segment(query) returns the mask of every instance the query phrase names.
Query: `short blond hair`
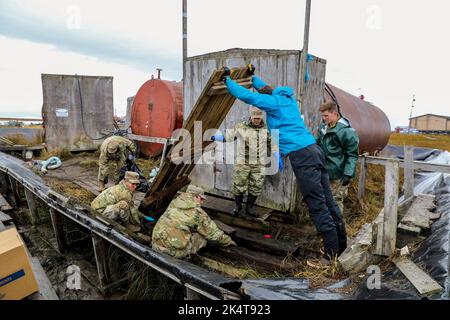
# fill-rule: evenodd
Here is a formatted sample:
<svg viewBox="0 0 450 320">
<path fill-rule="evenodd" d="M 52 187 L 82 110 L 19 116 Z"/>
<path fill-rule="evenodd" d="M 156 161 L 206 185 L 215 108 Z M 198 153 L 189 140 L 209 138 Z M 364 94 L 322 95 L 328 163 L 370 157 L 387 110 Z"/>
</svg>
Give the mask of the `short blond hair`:
<svg viewBox="0 0 450 320">
<path fill-rule="evenodd" d="M 321 113 L 326 111 L 331 112 L 338 112 L 338 108 L 336 103 L 333 101 L 327 101 L 321 105 L 319 109 Z"/>
</svg>

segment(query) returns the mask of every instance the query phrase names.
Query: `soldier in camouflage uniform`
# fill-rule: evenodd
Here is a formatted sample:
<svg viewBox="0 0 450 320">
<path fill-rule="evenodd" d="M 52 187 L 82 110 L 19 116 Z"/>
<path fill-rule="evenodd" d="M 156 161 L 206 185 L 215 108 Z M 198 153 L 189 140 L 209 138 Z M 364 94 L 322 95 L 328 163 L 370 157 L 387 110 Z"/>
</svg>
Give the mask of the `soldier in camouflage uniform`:
<svg viewBox="0 0 450 320">
<path fill-rule="evenodd" d="M 257 216 L 252 209 L 257 198 L 261 193 L 263 189 L 265 177 L 265 167 L 266 163 L 263 159 L 267 154 L 271 147 L 271 137 L 263 118 L 263 113 L 259 108 L 250 107 L 250 119 L 237 124 L 234 129 L 226 130 L 225 136 L 217 135 L 212 137 L 212 141 L 229 141 L 238 140 L 238 148 L 232 183 L 232 187 L 231 191 L 235 196 L 235 205 L 232 214 L 237 215 L 242 208 L 244 194 L 248 191 L 246 207 L 246 214 Z M 274 152 L 277 157 L 280 170 L 282 169 L 281 157 L 278 151 L 278 146 Z"/>
<path fill-rule="evenodd" d="M 98 179 L 99 187 L 99 192 L 104 191 L 105 185 L 108 181 L 108 176 L 113 176 L 114 184 L 118 184 L 119 180 L 120 169 L 125 165 L 126 158 L 127 156 L 127 152 L 136 153 L 136 148 L 133 142 L 125 138 L 118 136 L 113 136 L 104 140 L 100 148 L 99 167 Z"/>
<path fill-rule="evenodd" d="M 325 166 L 329 175 L 330 183 L 334 198 L 343 216 L 344 211 L 344 200 L 348 194 L 348 186 L 356 171 L 356 164 L 358 160 L 359 138 L 356 132 L 351 126 L 348 120 L 340 116 L 337 106 L 334 102 L 328 101 L 321 105 L 320 110 L 322 115 L 323 123 L 319 131 L 317 142 L 322 149 L 325 157 Z"/>
<path fill-rule="evenodd" d="M 152 238 L 152 248 L 160 252 L 165 253 L 177 258 L 189 258 L 189 256 L 195 254 L 209 242 L 222 246 L 236 245 L 233 240 L 220 229 L 215 224 L 201 207 L 201 204 L 205 198 L 202 189 L 190 184 L 187 190 L 172 201 L 166 211 L 160 218 L 153 229 Z"/>
<path fill-rule="evenodd" d="M 94 199 L 91 204 L 92 208 L 107 218 L 114 220 L 136 231 L 139 229 L 141 219 L 145 216 L 135 208 L 133 200 L 133 194 L 140 182 L 139 178 L 139 174 L 135 172 L 127 171 L 124 179 L 120 183 L 105 190 Z"/>
</svg>

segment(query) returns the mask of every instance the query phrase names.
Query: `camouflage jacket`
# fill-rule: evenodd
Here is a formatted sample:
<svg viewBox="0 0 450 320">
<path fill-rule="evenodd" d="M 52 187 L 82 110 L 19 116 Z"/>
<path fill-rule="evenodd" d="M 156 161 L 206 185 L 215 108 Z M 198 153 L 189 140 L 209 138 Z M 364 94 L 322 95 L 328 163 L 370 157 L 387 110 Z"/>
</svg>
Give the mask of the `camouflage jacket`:
<svg viewBox="0 0 450 320">
<path fill-rule="evenodd" d="M 131 210 L 134 206 L 133 197 L 133 193 L 128 189 L 123 180 L 117 185 L 113 186 L 105 190 L 94 199 L 91 203 L 91 207 L 100 213 L 101 213 L 105 210 L 107 206 L 115 204 L 121 201 L 124 201 L 128 203 Z"/>
<path fill-rule="evenodd" d="M 233 243 L 232 239 L 221 230 L 217 226 L 195 200 L 191 194 L 185 193 L 181 193 L 177 198 L 172 201 L 167 209 L 155 225 L 152 235 L 152 241 L 164 246 L 165 248 L 177 250 L 182 250 L 186 248 L 190 242 L 192 234 L 196 232 L 208 240 L 216 242 L 220 245 L 227 246 Z"/>
<path fill-rule="evenodd" d="M 244 121 L 235 125 L 234 129 L 227 129 L 225 135 L 225 140 L 229 142 L 237 140 L 237 153 L 236 164 L 265 164 L 271 155 L 271 136 L 264 121 L 261 127 L 252 126 L 249 121 Z M 272 152 L 278 151 L 278 146 L 274 146 L 274 150 Z"/>
<path fill-rule="evenodd" d="M 100 148 L 100 152 L 99 163 L 101 165 L 106 163 L 109 161 L 118 161 L 125 162 L 126 158 L 126 152 L 127 150 L 134 153 L 137 150 L 133 142 L 123 137 L 117 136 L 112 136 L 106 139 L 105 139 Z M 109 159 L 107 149 L 108 144 L 113 141 L 118 142 L 118 149 L 117 153 L 119 157 L 118 159 Z"/>
</svg>

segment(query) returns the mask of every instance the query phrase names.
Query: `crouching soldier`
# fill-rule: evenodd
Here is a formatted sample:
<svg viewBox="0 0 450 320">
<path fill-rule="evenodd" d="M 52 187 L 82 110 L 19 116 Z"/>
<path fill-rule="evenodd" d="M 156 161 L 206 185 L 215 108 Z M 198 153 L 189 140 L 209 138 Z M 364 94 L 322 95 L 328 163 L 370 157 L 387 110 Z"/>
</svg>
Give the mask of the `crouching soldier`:
<svg viewBox="0 0 450 320">
<path fill-rule="evenodd" d="M 108 181 L 108 177 L 112 176 L 114 180 L 114 184 L 119 183 L 120 170 L 125 164 L 128 152 L 132 153 L 136 153 L 136 148 L 133 142 L 125 138 L 118 136 L 113 136 L 104 140 L 100 148 L 99 167 L 98 179 L 99 189 L 100 192 L 105 189 L 105 185 Z"/>
<path fill-rule="evenodd" d="M 244 194 L 248 191 L 245 213 L 254 216 L 258 216 L 252 209 L 257 198 L 263 190 L 265 178 L 265 163 L 262 159 L 266 156 L 267 152 L 271 147 L 271 137 L 263 118 L 263 111 L 254 107 L 250 107 L 250 119 L 239 123 L 232 130 L 226 130 L 226 135 L 214 135 L 212 138 L 213 141 L 229 142 L 238 139 L 238 152 L 234 169 L 231 192 L 235 197 L 235 206 L 231 215 L 236 215 L 241 212 Z M 280 171 L 282 170 L 282 161 L 277 145 L 275 150 L 273 150 L 278 162 L 277 164 Z"/>
<path fill-rule="evenodd" d="M 99 213 L 107 218 L 114 220 L 124 225 L 133 231 L 139 231 L 141 219 L 145 216 L 135 208 L 133 200 L 133 194 L 140 182 L 138 173 L 127 171 L 124 178 L 120 183 L 105 190 L 94 199 L 91 204 L 91 207 Z"/>
<path fill-rule="evenodd" d="M 177 258 L 187 258 L 196 253 L 208 243 L 223 246 L 236 245 L 233 240 L 220 229 L 215 224 L 201 207 L 201 204 L 205 198 L 203 190 L 199 187 L 190 184 L 185 193 L 182 193 L 170 203 L 164 214 L 160 218 L 153 229 L 152 238 L 152 248 L 160 252 L 165 253 Z"/>
</svg>

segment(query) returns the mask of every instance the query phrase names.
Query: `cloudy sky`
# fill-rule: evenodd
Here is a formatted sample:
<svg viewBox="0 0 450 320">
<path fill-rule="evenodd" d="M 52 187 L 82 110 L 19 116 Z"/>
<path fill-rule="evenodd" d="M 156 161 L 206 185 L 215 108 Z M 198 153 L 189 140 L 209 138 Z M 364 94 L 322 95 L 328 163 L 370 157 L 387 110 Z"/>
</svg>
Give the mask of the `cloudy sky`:
<svg viewBox="0 0 450 320">
<path fill-rule="evenodd" d="M 0 0 L 0 116 L 39 116 L 42 104 L 41 73 L 101 75 L 114 76 L 114 103 L 117 114 L 125 114 L 127 96 L 133 96 L 144 81 L 154 74 L 157 67 L 163 68 L 163 78 L 174 80 L 181 79 L 181 0 L 129 0 L 125 1 L 87 0 Z M 310 43 L 310 52 L 327 60 L 327 81 L 354 94 L 363 93 L 367 99 L 383 109 L 391 120 L 391 125 L 407 125 L 412 96 L 416 95 L 415 115 L 426 113 L 449 114 L 450 107 L 445 96 L 447 75 L 450 71 L 450 46 L 447 37 L 450 27 L 450 2 L 443 0 L 412 1 L 402 0 L 314 0 L 312 8 Z M 231 48 L 301 49 L 302 45 L 305 1 L 297 0 L 270 1 L 266 0 L 188 0 L 189 56 Z"/>
</svg>

